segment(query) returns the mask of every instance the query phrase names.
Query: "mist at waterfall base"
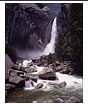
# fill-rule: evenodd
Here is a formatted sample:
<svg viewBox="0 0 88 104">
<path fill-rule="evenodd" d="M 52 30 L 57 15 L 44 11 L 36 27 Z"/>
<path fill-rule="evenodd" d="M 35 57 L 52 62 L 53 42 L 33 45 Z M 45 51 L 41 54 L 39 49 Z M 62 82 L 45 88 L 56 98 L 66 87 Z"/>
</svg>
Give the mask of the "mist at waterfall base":
<svg viewBox="0 0 88 104">
<path fill-rule="evenodd" d="M 32 86 L 26 81 L 25 80 L 25 85 L 24 90 L 22 89 L 18 89 L 15 91 L 11 93 L 7 99 L 7 102 L 24 103 L 38 103 L 36 102 L 42 103 L 43 101 L 43 103 L 49 100 L 50 99 L 61 98 L 65 100 L 66 101 L 70 96 L 74 96 L 80 99 L 82 103 L 83 93 L 82 78 L 77 76 L 73 76 L 65 74 L 62 74 L 58 72 L 56 72 L 56 75 L 58 79 L 53 81 L 54 80 L 46 80 L 38 79 L 36 84 L 34 81 L 34 86 Z M 43 55 L 49 55 L 49 53 L 54 53 L 55 51 L 55 41 L 57 34 L 56 18 L 55 18 L 52 25 L 51 39 L 49 45 L 48 43 L 44 51 L 42 52 L 30 52 L 30 54 L 28 54 L 29 50 L 26 54 L 26 58 L 28 59 L 29 57 L 34 58 L 36 58 Z M 50 82 L 53 83 L 58 83 L 62 82 L 65 81 L 66 83 L 66 87 L 62 88 L 60 88 L 56 86 L 51 85 L 49 84 Z M 43 70 L 44 67 L 39 66 L 35 65 L 33 65 L 37 68 L 37 72 L 33 72 L 32 74 L 37 74 L 42 70 Z M 26 67 L 28 63 L 30 63 L 33 61 L 31 60 L 24 60 L 23 62 L 23 66 Z M 40 83 L 43 83 L 43 87 L 40 89 L 35 89 L 35 86 Z M 26 53 L 22 54 L 25 55 L 25 54 Z"/>
<path fill-rule="evenodd" d="M 50 41 L 46 46 L 44 50 L 45 51 L 37 51 L 39 50 L 34 51 L 36 50 L 32 51 L 27 50 L 23 51 L 17 50 L 18 56 L 22 57 L 24 59 L 30 59 L 37 58 L 44 55 L 49 55 L 51 53 L 55 53 L 55 42 L 57 35 L 57 27 L 56 23 L 57 19 L 55 16 L 55 18 L 52 25 L 51 37 Z"/>
</svg>

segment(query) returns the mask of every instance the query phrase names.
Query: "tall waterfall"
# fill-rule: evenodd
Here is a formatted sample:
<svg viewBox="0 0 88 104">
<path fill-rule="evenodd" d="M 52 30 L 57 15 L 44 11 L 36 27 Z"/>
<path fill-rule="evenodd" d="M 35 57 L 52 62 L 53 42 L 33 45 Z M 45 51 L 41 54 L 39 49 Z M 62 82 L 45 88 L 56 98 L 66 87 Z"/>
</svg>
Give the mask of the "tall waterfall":
<svg viewBox="0 0 88 104">
<path fill-rule="evenodd" d="M 55 41 L 57 34 L 57 28 L 56 19 L 57 21 L 56 16 L 55 18 L 52 25 L 51 38 L 49 45 L 48 43 L 45 49 L 43 54 L 45 55 L 49 55 L 49 53 L 54 53 L 55 51 Z"/>
</svg>

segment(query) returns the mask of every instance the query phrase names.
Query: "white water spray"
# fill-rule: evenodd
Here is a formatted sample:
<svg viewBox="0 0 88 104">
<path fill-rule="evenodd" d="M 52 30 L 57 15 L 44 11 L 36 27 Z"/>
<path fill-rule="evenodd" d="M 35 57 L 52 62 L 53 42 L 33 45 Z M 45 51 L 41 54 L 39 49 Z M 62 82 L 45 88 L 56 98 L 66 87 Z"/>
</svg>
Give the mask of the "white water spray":
<svg viewBox="0 0 88 104">
<path fill-rule="evenodd" d="M 52 25 L 51 38 L 50 42 L 46 47 L 44 51 L 43 55 L 49 55 L 49 53 L 55 53 L 55 41 L 57 34 L 57 28 L 56 19 L 57 21 L 56 16 L 55 18 Z"/>
</svg>

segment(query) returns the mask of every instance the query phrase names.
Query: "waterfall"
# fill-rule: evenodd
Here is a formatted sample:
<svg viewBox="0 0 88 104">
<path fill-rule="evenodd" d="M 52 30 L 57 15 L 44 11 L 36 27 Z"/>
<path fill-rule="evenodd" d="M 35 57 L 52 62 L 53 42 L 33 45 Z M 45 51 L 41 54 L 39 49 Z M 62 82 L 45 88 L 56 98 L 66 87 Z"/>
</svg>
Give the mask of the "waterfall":
<svg viewBox="0 0 88 104">
<path fill-rule="evenodd" d="M 49 53 L 55 53 L 55 41 L 57 34 L 57 26 L 56 22 L 57 18 L 55 16 L 55 18 L 52 25 L 51 38 L 49 45 L 48 43 L 45 49 L 43 54 L 45 55 L 49 55 Z"/>
</svg>

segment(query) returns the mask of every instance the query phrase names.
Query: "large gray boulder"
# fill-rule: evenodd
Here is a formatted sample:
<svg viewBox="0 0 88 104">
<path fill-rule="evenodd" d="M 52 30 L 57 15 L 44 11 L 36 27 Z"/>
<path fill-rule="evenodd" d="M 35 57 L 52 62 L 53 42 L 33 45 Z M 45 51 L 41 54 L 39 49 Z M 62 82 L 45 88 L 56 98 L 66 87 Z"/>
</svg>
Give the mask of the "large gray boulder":
<svg viewBox="0 0 88 104">
<path fill-rule="evenodd" d="M 30 66 L 32 67 L 25 68 L 24 70 L 26 73 L 30 73 L 37 72 L 37 68 L 34 66 Z"/>
<path fill-rule="evenodd" d="M 37 82 L 38 78 L 39 78 L 38 75 L 34 74 L 27 73 L 25 77 L 26 77 L 27 81 L 29 79 L 35 81 L 33 82 Z"/>
<path fill-rule="evenodd" d="M 44 68 L 40 73 L 39 71 L 39 76 L 41 79 L 54 80 L 56 79 L 56 75 L 53 71 L 52 69 L 48 68 Z"/>
<path fill-rule="evenodd" d="M 25 86 L 25 79 L 19 76 L 14 76 L 16 77 L 9 76 L 9 83 L 17 85 L 15 86 L 21 88 Z"/>
<path fill-rule="evenodd" d="M 10 84 L 9 83 L 5 85 L 5 90 L 7 91 L 12 90 L 16 87 L 14 86 L 16 85 Z"/>
</svg>

